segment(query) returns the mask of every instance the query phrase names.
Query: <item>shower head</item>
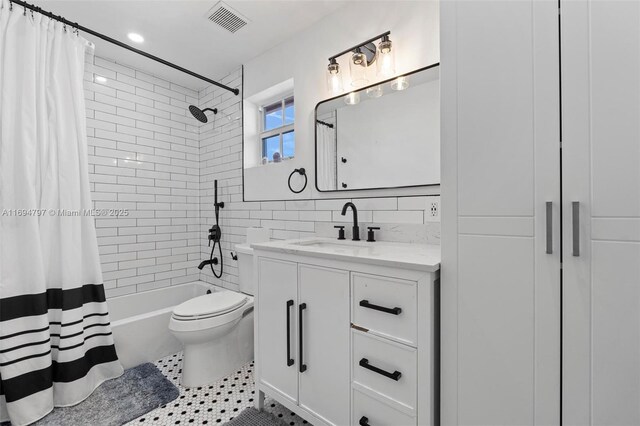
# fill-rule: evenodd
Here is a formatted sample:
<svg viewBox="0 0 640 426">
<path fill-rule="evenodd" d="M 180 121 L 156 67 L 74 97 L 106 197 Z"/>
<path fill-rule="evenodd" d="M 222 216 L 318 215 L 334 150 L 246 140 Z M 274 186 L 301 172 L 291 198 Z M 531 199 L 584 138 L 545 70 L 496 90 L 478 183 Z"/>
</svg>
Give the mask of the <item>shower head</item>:
<svg viewBox="0 0 640 426">
<path fill-rule="evenodd" d="M 196 106 L 194 105 L 190 105 L 189 110 L 194 117 L 198 120 L 203 123 L 207 123 L 208 119 L 205 113 L 205 111 L 211 111 L 215 114 L 217 114 L 217 108 L 206 108 L 202 110 Z"/>
</svg>

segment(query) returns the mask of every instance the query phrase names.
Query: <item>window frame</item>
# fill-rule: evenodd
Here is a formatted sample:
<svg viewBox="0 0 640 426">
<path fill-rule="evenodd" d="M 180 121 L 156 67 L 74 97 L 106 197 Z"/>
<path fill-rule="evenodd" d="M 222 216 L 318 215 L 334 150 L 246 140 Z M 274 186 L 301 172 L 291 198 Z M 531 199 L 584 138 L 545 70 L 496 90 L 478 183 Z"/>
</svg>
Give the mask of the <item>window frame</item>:
<svg viewBox="0 0 640 426">
<path fill-rule="evenodd" d="M 293 100 L 294 112 L 295 110 L 295 100 L 293 92 L 283 96 L 279 96 L 272 101 L 264 103 L 261 108 L 261 126 L 260 124 L 261 131 L 259 135 L 261 158 L 267 158 L 268 163 L 274 163 L 273 159 L 266 156 L 265 147 L 265 140 L 277 136 L 279 137 L 279 151 L 282 161 L 295 158 L 295 144 L 294 147 L 294 155 L 289 157 L 284 157 L 284 149 L 283 145 L 284 141 L 284 134 L 293 133 L 295 139 L 295 114 L 294 117 L 294 121 L 289 124 L 285 124 L 285 114 L 286 104 L 288 100 Z M 283 124 L 280 126 L 269 130 L 265 130 L 266 114 L 268 107 L 280 102 L 282 115 Z"/>
</svg>

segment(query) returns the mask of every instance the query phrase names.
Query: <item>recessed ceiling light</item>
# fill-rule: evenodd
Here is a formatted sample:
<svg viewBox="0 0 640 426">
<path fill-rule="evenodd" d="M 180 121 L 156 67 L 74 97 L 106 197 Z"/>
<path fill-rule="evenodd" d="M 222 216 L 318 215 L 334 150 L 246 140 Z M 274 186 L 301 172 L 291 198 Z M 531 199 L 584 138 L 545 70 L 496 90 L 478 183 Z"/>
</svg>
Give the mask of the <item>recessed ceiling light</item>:
<svg viewBox="0 0 640 426">
<path fill-rule="evenodd" d="M 107 82 L 107 78 L 104 77 L 99 75 L 96 75 L 95 77 L 95 81 L 103 84 Z"/>
<path fill-rule="evenodd" d="M 140 43 L 144 42 L 144 37 L 139 34 L 135 33 L 129 33 L 128 36 L 128 38 L 132 41 L 136 43 Z"/>
</svg>

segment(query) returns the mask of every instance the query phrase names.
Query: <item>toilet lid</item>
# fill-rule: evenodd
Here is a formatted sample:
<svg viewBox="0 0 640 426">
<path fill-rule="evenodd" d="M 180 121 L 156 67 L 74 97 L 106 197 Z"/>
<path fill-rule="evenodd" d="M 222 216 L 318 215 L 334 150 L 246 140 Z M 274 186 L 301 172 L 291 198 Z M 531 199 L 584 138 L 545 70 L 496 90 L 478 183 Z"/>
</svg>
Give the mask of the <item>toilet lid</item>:
<svg viewBox="0 0 640 426">
<path fill-rule="evenodd" d="M 192 317 L 213 316 L 218 315 L 232 311 L 238 308 L 246 303 L 248 297 L 243 294 L 230 291 L 220 291 L 194 298 L 182 303 L 174 308 L 173 314 L 177 317 Z"/>
</svg>

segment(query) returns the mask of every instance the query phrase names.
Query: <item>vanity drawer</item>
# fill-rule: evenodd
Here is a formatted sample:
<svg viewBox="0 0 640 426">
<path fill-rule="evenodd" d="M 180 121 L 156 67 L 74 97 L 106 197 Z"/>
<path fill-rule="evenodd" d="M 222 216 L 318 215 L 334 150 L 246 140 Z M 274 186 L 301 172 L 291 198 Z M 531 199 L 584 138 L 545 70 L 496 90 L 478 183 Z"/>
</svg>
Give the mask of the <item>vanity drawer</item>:
<svg viewBox="0 0 640 426">
<path fill-rule="evenodd" d="M 412 426 L 417 424 L 416 417 L 413 417 L 394 408 L 355 389 L 353 391 L 353 407 L 351 424 L 355 426 Z"/>
<path fill-rule="evenodd" d="M 353 344 L 352 372 L 353 382 L 368 388 L 403 405 L 408 409 L 415 412 L 417 396 L 417 358 L 416 349 L 399 343 L 393 342 L 383 338 L 354 330 L 352 334 Z"/>
<path fill-rule="evenodd" d="M 417 342 L 417 282 L 358 273 L 352 273 L 352 322 L 356 325 L 381 335 L 415 346 Z"/>
</svg>

